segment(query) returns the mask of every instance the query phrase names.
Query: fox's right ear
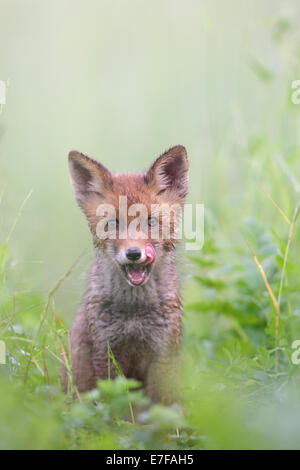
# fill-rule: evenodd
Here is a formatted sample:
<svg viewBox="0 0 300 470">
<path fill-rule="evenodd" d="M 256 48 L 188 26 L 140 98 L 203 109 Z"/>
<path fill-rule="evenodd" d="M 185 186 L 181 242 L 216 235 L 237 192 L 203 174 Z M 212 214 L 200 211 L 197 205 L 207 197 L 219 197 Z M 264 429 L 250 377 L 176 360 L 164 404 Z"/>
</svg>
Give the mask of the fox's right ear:
<svg viewBox="0 0 300 470">
<path fill-rule="evenodd" d="M 69 154 L 69 169 L 71 182 L 74 189 L 76 199 L 79 205 L 84 211 L 85 213 L 89 212 L 89 205 L 94 205 L 94 202 L 105 196 L 105 192 L 111 188 L 112 184 L 112 177 L 110 172 L 100 163 L 76 151 L 71 151 Z"/>
<path fill-rule="evenodd" d="M 181 144 L 171 148 L 155 160 L 148 171 L 145 177 L 146 181 L 157 195 L 164 193 L 170 197 L 174 196 L 183 201 L 187 193 L 188 187 L 188 162 L 186 149 Z"/>
</svg>

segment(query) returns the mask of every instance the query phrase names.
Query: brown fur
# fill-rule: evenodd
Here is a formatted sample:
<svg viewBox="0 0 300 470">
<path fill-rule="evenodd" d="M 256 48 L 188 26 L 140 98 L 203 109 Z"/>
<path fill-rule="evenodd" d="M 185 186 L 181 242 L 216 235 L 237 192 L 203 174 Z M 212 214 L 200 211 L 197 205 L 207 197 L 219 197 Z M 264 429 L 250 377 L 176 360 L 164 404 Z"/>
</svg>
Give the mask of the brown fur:
<svg viewBox="0 0 300 470">
<path fill-rule="evenodd" d="M 188 165 L 185 147 L 176 146 L 166 152 L 154 162 L 146 174 L 133 174 L 113 175 L 99 163 L 77 152 L 69 152 L 70 175 L 77 201 L 86 216 L 92 233 L 96 254 L 91 271 L 88 287 L 71 331 L 72 370 L 75 384 L 80 393 L 95 388 L 96 380 L 116 377 L 117 373 L 112 361 L 108 361 L 108 342 L 124 375 L 140 381 L 147 395 L 154 401 L 164 400 L 170 403 L 174 398 L 174 386 L 180 352 L 181 330 L 181 302 L 175 256 L 174 219 L 172 223 L 170 236 L 168 240 L 152 239 L 149 233 L 147 239 L 131 240 L 100 240 L 96 234 L 96 227 L 100 217 L 96 215 L 97 206 L 103 202 L 113 204 L 118 218 L 119 195 L 128 196 L 128 206 L 134 203 L 143 203 L 150 210 L 151 204 L 176 203 L 182 207 L 187 190 Z M 116 259 L 119 251 L 136 245 L 142 250 L 149 241 L 155 248 L 157 257 L 149 278 L 146 283 L 140 286 L 129 285 Z M 64 391 L 68 389 L 68 376 L 63 367 L 62 378 Z"/>
</svg>

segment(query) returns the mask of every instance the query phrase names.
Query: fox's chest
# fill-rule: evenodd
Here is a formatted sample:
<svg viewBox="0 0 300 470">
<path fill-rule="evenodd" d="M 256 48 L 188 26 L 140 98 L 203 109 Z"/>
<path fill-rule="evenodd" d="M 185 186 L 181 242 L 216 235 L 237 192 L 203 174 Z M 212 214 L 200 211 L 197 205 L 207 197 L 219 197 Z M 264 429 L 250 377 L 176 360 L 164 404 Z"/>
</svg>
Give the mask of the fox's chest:
<svg viewBox="0 0 300 470">
<path fill-rule="evenodd" d="M 125 310 L 111 311 L 102 313 L 99 328 L 101 328 L 101 336 L 103 336 L 104 341 L 109 342 L 111 346 L 123 346 L 125 350 L 133 345 L 137 351 L 145 348 L 151 350 L 156 351 L 167 342 L 169 332 L 168 323 L 163 316 L 154 310 L 138 309 L 131 311 Z"/>
</svg>

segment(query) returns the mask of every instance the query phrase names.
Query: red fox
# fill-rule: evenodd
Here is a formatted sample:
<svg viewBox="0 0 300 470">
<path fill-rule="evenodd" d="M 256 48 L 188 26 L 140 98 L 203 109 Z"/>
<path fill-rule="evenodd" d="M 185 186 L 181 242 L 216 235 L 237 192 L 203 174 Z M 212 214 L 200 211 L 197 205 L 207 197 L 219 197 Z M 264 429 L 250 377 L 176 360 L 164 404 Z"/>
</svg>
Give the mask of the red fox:
<svg viewBox="0 0 300 470">
<path fill-rule="evenodd" d="M 111 350 L 124 376 L 140 381 L 146 395 L 154 402 L 163 401 L 167 403 L 173 402 L 180 350 L 182 323 L 182 311 L 176 260 L 175 217 L 169 216 L 170 227 L 168 236 L 162 237 L 162 226 L 168 207 L 175 204 L 182 210 L 188 186 L 188 162 L 186 149 L 179 145 L 170 149 L 157 158 L 146 173 L 113 174 L 100 163 L 76 151 L 69 152 L 69 164 L 70 176 L 76 199 L 87 219 L 93 238 L 95 257 L 85 295 L 72 327 L 70 339 L 72 360 L 72 371 L 74 382 L 79 392 L 85 392 L 95 387 L 97 379 L 115 378 L 118 372 L 109 356 Z M 134 218 L 133 205 L 147 209 L 147 215 L 140 209 L 139 230 L 131 236 L 127 229 Z M 126 198 L 128 208 L 125 220 L 120 211 L 120 200 Z M 68 389 L 68 375 L 63 367 L 62 374 L 63 390 Z M 108 215 L 110 206 L 115 217 Z M 162 208 L 158 213 L 153 209 Z M 114 233 L 114 238 L 107 235 Z"/>
</svg>

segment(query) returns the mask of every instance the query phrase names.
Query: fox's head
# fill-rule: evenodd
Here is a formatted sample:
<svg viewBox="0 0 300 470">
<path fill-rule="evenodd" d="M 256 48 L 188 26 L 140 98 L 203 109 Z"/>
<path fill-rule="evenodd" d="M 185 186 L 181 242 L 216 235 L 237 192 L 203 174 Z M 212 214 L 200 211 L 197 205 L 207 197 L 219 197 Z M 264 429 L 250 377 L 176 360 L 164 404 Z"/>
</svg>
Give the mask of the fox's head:
<svg viewBox="0 0 300 470">
<path fill-rule="evenodd" d="M 154 267 L 164 260 L 164 256 L 175 248 L 180 220 L 180 215 L 187 192 L 188 178 L 188 163 L 186 151 L 183 146 L 175 146 L 156 159 L 146 173 L 113 174 L 100 163 L 76 151 L 70 151 L 69 156 L 69 167 L 71 180 L 75 193 L 76 200 L 87 218 L 93 237 L 94 245 L 122 272 L 130 286 L 140 286 L 146 283 Z"/>
</svg>

